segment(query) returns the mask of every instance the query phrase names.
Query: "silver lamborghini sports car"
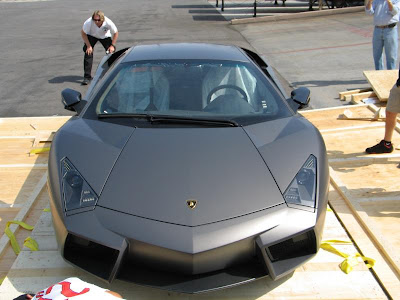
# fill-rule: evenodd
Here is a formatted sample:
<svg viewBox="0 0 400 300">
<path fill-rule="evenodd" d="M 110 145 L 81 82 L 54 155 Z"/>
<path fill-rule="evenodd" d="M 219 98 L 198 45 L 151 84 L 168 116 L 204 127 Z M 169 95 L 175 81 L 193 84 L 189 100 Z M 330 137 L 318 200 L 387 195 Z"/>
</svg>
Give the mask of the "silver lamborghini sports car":
<svg viewBox="0 0 400 300">
<path fill-rule="evenodd" d="M 294 89 L 288 97 L 274 70 L 257 53 L 234 46 L 193 43 L 178 43 L 134 46 L 103 57 L 84 99 L 78 91 L 67 89 L 62 92 L 62 101 L 66 109 L 77 112 L 55 135 L 50 152 L 48 182 L 54 226 L 60 251 L 66 261 L 109 282 L 118 279 L 169 290 L 188 293 L 204 292 L 248 282 L 268 275 L 274 280 L 292 272 L 316 254 L 319 248 L 326 210 L 329 178 L 325 145 L 319 131 L 296 111 L 308 105 L 310 93 L 307 88 Z"/>
</svg>

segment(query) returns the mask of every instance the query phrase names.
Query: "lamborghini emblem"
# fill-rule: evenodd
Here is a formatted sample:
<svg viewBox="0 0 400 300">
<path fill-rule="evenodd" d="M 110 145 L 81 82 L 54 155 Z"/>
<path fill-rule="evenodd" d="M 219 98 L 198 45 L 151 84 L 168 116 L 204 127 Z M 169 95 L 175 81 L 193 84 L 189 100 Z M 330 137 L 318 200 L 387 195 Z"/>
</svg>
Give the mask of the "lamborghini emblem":
<svg viewBox="0 0 400 300">
<path fill-rule="evenodd" d="M 187 206 L 191 209 L 194 209 L 195 208 L 197 204 L 197 200 L 191 199 L 190 199 L 186 201 Z"/>
</svg>

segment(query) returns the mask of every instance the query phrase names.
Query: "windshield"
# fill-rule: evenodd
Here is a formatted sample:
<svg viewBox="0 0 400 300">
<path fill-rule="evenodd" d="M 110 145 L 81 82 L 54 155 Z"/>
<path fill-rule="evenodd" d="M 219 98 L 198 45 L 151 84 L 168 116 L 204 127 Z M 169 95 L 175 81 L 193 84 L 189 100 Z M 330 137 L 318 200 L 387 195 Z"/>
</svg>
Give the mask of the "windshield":
<svg viewBox="0 0 400 300">
<path fill-rule="evenodd" d="M 290 116 L 291 114 L 282 97 L 262 73 L 252 65 L 248 63 L 207 61 L 206 62 L 194 61 L 188 62 L 175 61 L 123 64 L 116 70 L 116 74 L 106 84 L 105 88 L 101 89 L 96 108 L 97 116 L 120 117 L 124 115 L 135 117 L 139 115 L 168 116 L 170 122 L 172 117 L 182 118 L 234 120 L 239 123 L 255 123 Z"/>
</svg>

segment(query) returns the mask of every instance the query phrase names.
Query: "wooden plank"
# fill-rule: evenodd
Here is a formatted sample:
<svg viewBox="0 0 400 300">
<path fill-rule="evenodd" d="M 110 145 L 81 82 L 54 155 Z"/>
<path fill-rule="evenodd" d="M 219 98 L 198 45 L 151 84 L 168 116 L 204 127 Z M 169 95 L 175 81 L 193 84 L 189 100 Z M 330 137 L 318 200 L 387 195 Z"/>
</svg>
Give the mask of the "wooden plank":
<svg viewBox="0 0 400 300">
<path fill-rule="evenodd" d="M 34 163 L 30 164 L 2 164 L 1 163 L 0 168 L 6 169 L 15 168 L 21 168 L 38 169 L 44 169 L 46 170 L 48 166 L 47 163 Z"/>
<path fill-rule="evenodd" d="M 14 167 L 4 167 L 0 168 L 0 178 L 2 179 L 0 182 L 0 199 L 3 203 L 8 204 L 24 204 L 30 197 L 34 189 L 37 185 L 40 180 L 45 173 L 47 169 L 46 167 L 36 168 L 32 169 L 25 166 L 20 166 L 18 165 Z M 10 184 L 10 179 L 12 179 L 12 184 Z"/>
<path fill-rule="evenodd" d="M 348 120 L 344 119 L 340 120 L 339 116 L 344 113 L 345 110 L 349 110 L 350 108 L 354 116 L 363 117 L 369 117 L 373 116 L 375 112 L 370 110 L 372 106 L 364 104 L 363 105 L 351 106 L 342 106 L 338 108 L 332 109 L 319 110 L 314 113 L 313 114 L 313 110 L 301 112 L 302 115 L 308 119 L 311 123 L 316 124 L 318 128 L 321 132 L 328 129 L 332 129 L 336 130 L 339 128 L 344 128 L 358 126 L 368 126 L 366 125 L 377 126 L 373 120 L 369 122 L 364 120 Z M 378 126 L 384 126 L 384 122 L 383 124 Z"/>
<path fill-rule="evenodd" d="M 351 101 L 355 103 L 359 103 L 362 100 L 368 98 L 372 98 L 377 97 L 376 93 L 374 92 L 365 92 L 361 93 L 353 94 L 351 96 Z"/>
<path fill-rule="evenodd" d="M 55 116 L 53 117 L 33 117 L 11 118 L 0 118 L 0 136 L 36 136 L 38 132 L 51 132 L 56 131 L 71 117 L 67 116 Z"/>
<path fill-rule="evenodd" d="M 339 94 L 339 99 L 341 100 L 345 100 L 345 96 L 351 95 L 350 96 L 354 94 L 366 92 L 372 91 L 372 88 L 366 88 L 364 89 L 357 89 L 341 92 Z"/>
<path fill-rule="evenodd" d="M 364 71 L 363 73 L 367 80 L 370 84 L 373 90 L 376 94 L 380 101 L 387 101 L 391 89 L 397 81 L 399 72 L 398 70 L 373 70 L 371 71 Z"/>
<path fill-rule="evenodd" d="M 353 113 L 351 110 L 347 109 L 343 111 L 343 114 L 338 115 L 338 119 L 343 120 L 355 120 L 374 121 L 378 121 L 378 120 L 382 121 L 386 119 L 386 117 L 385 110 L 384 110 L 381 108 L 379 108 L 379 109 L 369 116 L 365 116 L 353 115 Z"/>
</svg>

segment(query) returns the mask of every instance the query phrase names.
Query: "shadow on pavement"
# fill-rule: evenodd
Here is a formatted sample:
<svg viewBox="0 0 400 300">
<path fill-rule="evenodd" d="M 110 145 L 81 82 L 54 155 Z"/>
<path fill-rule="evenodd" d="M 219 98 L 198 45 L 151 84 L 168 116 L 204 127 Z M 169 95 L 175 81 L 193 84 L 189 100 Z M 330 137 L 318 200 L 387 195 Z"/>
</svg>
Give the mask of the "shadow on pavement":
<svg viewBox="0 0 400 300">
<path fill-rule="evenodd" d="M 48 82 L 54 84 L 56 84 L 68 82 L 77 83 L 81 83 L 83 77 L 81 76 L 70 75 L 68 76 L 61 76 L 55 77 L 49 80 Z"/>
</svg>

